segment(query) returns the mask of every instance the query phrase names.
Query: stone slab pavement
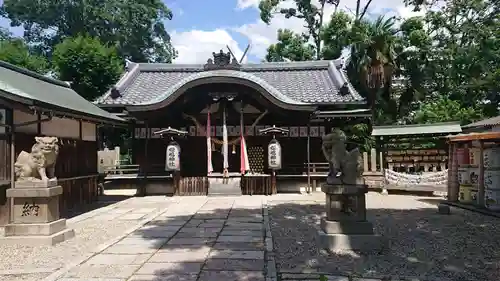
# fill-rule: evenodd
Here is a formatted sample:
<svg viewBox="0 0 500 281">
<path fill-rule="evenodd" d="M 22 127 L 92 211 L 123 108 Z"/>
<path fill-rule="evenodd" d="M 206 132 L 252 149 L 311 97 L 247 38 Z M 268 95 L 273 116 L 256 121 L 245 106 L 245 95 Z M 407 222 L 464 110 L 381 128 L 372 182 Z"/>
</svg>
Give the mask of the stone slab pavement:
<svg viewBox="0 0 500 281">
<path fill-rule="evenodd" d="M 266 281 L 266 276 L 276 280 L 276 272 L 268 272 L 266 252 L 266 229 L 263 209 L 265 197 L 260 196 L 215 198 L 199 197 L 178 197 L 178 203 L 169 207 L 166 211 L 142 226 L 110 244 L 95 251 L 94 255 L 67 270 L 53 280 L 66 281 L 98 281 L 153 280 L 157 281 L 166 280 L 200 281 L 217 280 L 230 280 Z"/>
<path fill-rule="evenodd" d="M 278 274 L 276 268 L 275 255 L 267 208 L 267 196 L 241 196 L 237 197 L 176 197 L 177 202 L 158 215 L 152 217 L 143 224 L 130 230 L 120 237 L 94 249 L 92 254 L 54 273 L 43 280 L 48 281 L 172 281 L 278 281 Z M 318 275 L 280 274 L 281 280 L 320 280 Z M 142 212 L 147 213 L 151 211 L 145 209 L 141 211 L 136 209 L 123 219 L 137 219 Z M 350 281 L 347 277 L 337 276 L 326 276 L 327 280 Z M 377 279 L 356 279 L 356 281 L 382 281 Z M 146 198 L 136 198 L 138 206 Z"/>
</svg>

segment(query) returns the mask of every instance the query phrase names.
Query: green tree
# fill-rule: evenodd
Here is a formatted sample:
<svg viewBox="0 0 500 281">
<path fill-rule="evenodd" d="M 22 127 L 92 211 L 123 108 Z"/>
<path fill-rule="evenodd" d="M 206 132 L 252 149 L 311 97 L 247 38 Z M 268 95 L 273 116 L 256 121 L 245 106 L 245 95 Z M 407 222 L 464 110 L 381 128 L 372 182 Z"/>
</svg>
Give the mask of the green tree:
<svg viewBox="0 0 500 281">
<path fill-rule="evenodd" d="M 314 47 L 306 42 L 303 37 L 287 29 L 283 30 L 279 29 L 278 32 L 278 43 L 270 45 L 267 50 L 266 61 L 271 62 L 282 62 L 286 60 L 295 61 L 313 60 L 315 52 Z"/>
<path fill-rule="evenodd" d="M 442 122 L 459 121 L 462 125 L 467 124 L 482 118 L 481 114 L 481 110 L 477 108 L 463 108 L 458 101 L 452 100 L 446 97 L 440 96 L 438 100 L 425 103 L 423 103 L 420 107 L 415 113 L 413 120 L 414 123 L 424 124 L 427 123 L 435 123 Z"/>
<path fill-rule="evenodd" d="M 405 119 L 411 111 L 418 108 L 418 102 L 423 101 L 429 93 L 428 88 L 429 77 L 427 68 L 431 62 L 427 61 L 433 48 L 429 32 L 425 30 L 423 18 L 419 17 L 413 17 L 402 22 L 400 26 L 400 30 L 395 49 L 397 54 L 396 63 L 398 66 L 395 70 L 395 76 L 400 77 L 401 84 L 393 87 L 392 89 L 395 94 L 395 98 L 399 99 L 399 104 L 398 111 L 400 119 Z"/>
<path fill-rule="evenodd" d="M 344 49 L 351 43 L 350 39 L 351 33 L 351 26 L 354 19 L 346 13 L 342 12 L 335 12 L 331 17 L 329 22 L 323 27 L 321 32 L 321 36 L 323 43 L 322 55 L 322 59 L 328 59 L 326 60 L 336 59 L 340 57 Z"/>
<path fill-rule="evenodd" d="M 315 59 L 320 60 L 323 54 L 321 46 L 324 38 L 322 34 L 324 26 L 325 12 L 326 5 L 333 5 L 336 11 L 341 0 L 319 0 L 316 6 L 315 1 L 309 0 L 293 0 L 295 6 L 293 7 L 284 8 L 280 5 L 287 0 L 261 0 L 259 4 L 260 16 L 263 21 L 268 24 L 271 22 L 274 14 L 278 13 L 282 14 L 287 18 L 295 18 L 302 19 L 307 30 L 302 35 L 306 42 L 312 40 L 315 51 Z M 358 21 L 363 18 L 372 0 L 368 0 L 361 10 L 361 0 L 357 0 L 357 7 L 355 20 Z"/>
<path fill-rule="evenodd" d="M 172 18 L 172 13 L 161 0 L 84 0 L 80 1 L 58 0 L 45 0 L 41 1 L 25 0 L 5 0 L 0 9 L 0 15 L 10 18 L 12 26 L 22 26 L 25 30 L 24 37 L 28 43 L 38 46 L 42 53 L 50 55 L 54 46 L 61 42 L 66 38 L 85 34 L 97 38 L 105 44 L 115 45 L 122 57 L 138 62 L 170 62 L 176 57 L 176 53 L 170 42 L 170 37 L 165 28 L 164 22 Z"/>
<path fill-rule="evenodd" d="M 17 66 L 31 70 L 37 72 L 41 74 L 46 74 L 49 69 L 49 65 L 47 61 L 42 57 L 32 53 L 28 47 L 23 40 L 18 38 L 14 39 L 0 40 L 0 60 L 10 63 Z"/>
<path fill-rule="evenodd" d="M 2 41 L 7 40 L 12 38 L 12 35 L 10 31 L 2 27 L 0 27 L 0 41 Z"/>
<path fill-rule="evenodd" d="M 486 117 L 498 115 L 498 109 L 500 102 L 498 81 L 500 69 L 500 13 L 496 13 L 500 5 L 499 1 L 475 0 L 457 0 L 444 3 L 447 4 L 439 10 L 427 12 L 425 20 L 431 32 L 431 40 L 433 44 L 432 51 L 428 53 L 428 64 L 425 69 L 429 75 L 426 87 L 432 98 L 443 95 L 454 101 L 458 101 L 462 108 L 480 108 Z"/>
<path fill-rule="evenodd" d="M 53 55 L 53 63 L 58 74 L 58 78 L 65 81 L 70 81 L 73 89 L 82 96 L 88 100 L 92 100 L 101 95 L 113 85 L 117 80 L 122 72 L 122 61 L 118 56 L 115 48 L 103 45 L 98 39 L 89 37 L 79 36 L 75 38 L 68 38 L 56 46 Z"/>
</svg>

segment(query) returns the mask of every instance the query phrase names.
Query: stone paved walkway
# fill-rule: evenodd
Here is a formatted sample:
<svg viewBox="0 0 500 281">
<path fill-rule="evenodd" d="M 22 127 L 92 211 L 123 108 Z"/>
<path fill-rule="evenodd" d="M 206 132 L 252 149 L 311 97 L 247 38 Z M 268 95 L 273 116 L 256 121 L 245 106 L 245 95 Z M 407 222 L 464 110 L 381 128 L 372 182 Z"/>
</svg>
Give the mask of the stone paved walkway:
<svg viewBox="0 0 500 281">
<path fill-rule="evenodd" d="M 71 219 L 69 225 L 75 228 L 78 236 L 53 247 L 26 248 L 22 247 L 1 249 L 3 273 L 0 269 L 0 280 L 87 281 L 175 281 L 278 281 L 320 281 L 320 272 L 325 272 L 326 281 L 394 281 L 423 280 L 416 278 L 371 279 L 332 275 L 343 273 L 329 267 L 313 270 L 291 270 L 287 267 L 297 263 L 314 265 L 317 261 L 313 256 L 305 254 L 315 251 L 301 225 L 309 223 L 305 216 L 292 212 L 311 200 L 321 202 L 324 194 L 306 195 L 246 196 L 217 198 L 211 197 L 155 197 L 131 198 L 119 203 Z M 370 204 L 388 203 L 390 198 L 377 195 L 369 198 Z M 396 201 L 408 208 L 408 202 L 416 199 L 407 198 L 407 202 L 398 197 Z M 320 215 L 306 210 L 307 217 Z M 291 223 L 280 225 L 280 219 Z M 332 264 L 339 263 L 338 259 L 332 259 Z M 434 215 L 436 208 L 429 204 Z M 5 257 L 12 261 L 5 263 Z M 281 207 L 276 209 L 276 203 Z M 284 239 L 290 243 L 283 243 Z"/>
<path fill-rule="evenodd" d="M 137 280 L 180 280 L 184 281 L 233 280 L 264 281 L 266 276 L 275 277 L 277 273 L 267 272 L 265 239 L 266 231 L 262 197 L 226 198 L 200 198 L 186 198 L 149 222 L 108 247 L 102 249 L 89 259 L 70 270 L 57 280 L 63 281 L 94 280 L 108 281 Z"/>
</svg>

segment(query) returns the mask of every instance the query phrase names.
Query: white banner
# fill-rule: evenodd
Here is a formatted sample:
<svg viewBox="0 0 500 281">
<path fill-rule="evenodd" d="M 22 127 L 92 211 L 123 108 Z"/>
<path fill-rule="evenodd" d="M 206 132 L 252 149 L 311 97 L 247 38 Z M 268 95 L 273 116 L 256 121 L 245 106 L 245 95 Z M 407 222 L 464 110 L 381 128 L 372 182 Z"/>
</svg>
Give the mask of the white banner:
<svg viewBox="0 0 500 281">
<path fill-rule="evenodd" d="M 423 174 L 419 175 L 400 173 L 387 169 L 385 169 L 385 178 L 389 184 L 402 185 L 446 185 L 448 178 L 448 169 L 440 172 L 430 172 Z"/>
</svg>

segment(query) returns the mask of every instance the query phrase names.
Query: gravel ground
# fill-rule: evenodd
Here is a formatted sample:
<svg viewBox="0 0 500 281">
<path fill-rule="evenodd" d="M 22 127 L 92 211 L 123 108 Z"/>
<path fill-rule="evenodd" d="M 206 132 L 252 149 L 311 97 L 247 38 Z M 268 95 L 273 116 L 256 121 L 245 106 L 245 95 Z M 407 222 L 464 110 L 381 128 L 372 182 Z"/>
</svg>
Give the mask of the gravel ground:
<svg viewBox="0 0 500 281">
<path fill-rule="evenodd" d="M 322 249 L 318 249 L 317 229 L 319 228 L 319 219 L 324 213 L 324 195 L 310 197 L 305 200 L 269 201 L 270 221 L 279 272 L 321 272 L 368 277 L 417 277 L 421 280 L 458 281 L 498 281 L 500 274 L 500 219 L 454 208 L 451 215 L 438 215 L 436 205 L 436 198 L 431 198 L 397 195 L 384 196 L 370 192 L 367 196 L 368 218 L 374 224 L 375 232 L 389 238 L 391 247 L 385 254 L 360 255 L 353 252 L 345 252 L 330 254 Z"/>
<path fill-rule="evenodd" d="M 36 280 L 37 281 L 47 277 L 48 275 L 49 277 L 49 273 L 39 273 L 35 274 L 31 274 L 15 275 L 0 275 L 0 281 L 32 281 Z"/>
<path fill-rule="evenodd" d="M 149 216 L 162 208 L 167 207 L 169 203 L 164 197 L 159 199 L 155 197 L 151 197 L 141 201 L 136 198 L 131 198 L 126 201 L 116 204 L 116 208 L 79 221 L 77 216 L 75 219 L 76 222 L 68 221 L 68 227 L 75 229 L 75 237 L 71 239 L 52 246 L 41 246 L 33 247 L 18 245 L 0 245 L 0 281 L 8 280 L 11 281 L 32 280 L 30 281 L 40 280 L 49 275 L 49 273 L 36 273 L 12 275 L 2 275 L 2 271 L 17 270 L 33 271 L 41 269 L 51 269 L 47 271 L 55 271 L 67 264 L 81 257 L 103 243 L 121 235 L 127 230 L 144 218 L 125 220 L 121 220 L 119 216 L 131 213 Z"/>
</svg>

